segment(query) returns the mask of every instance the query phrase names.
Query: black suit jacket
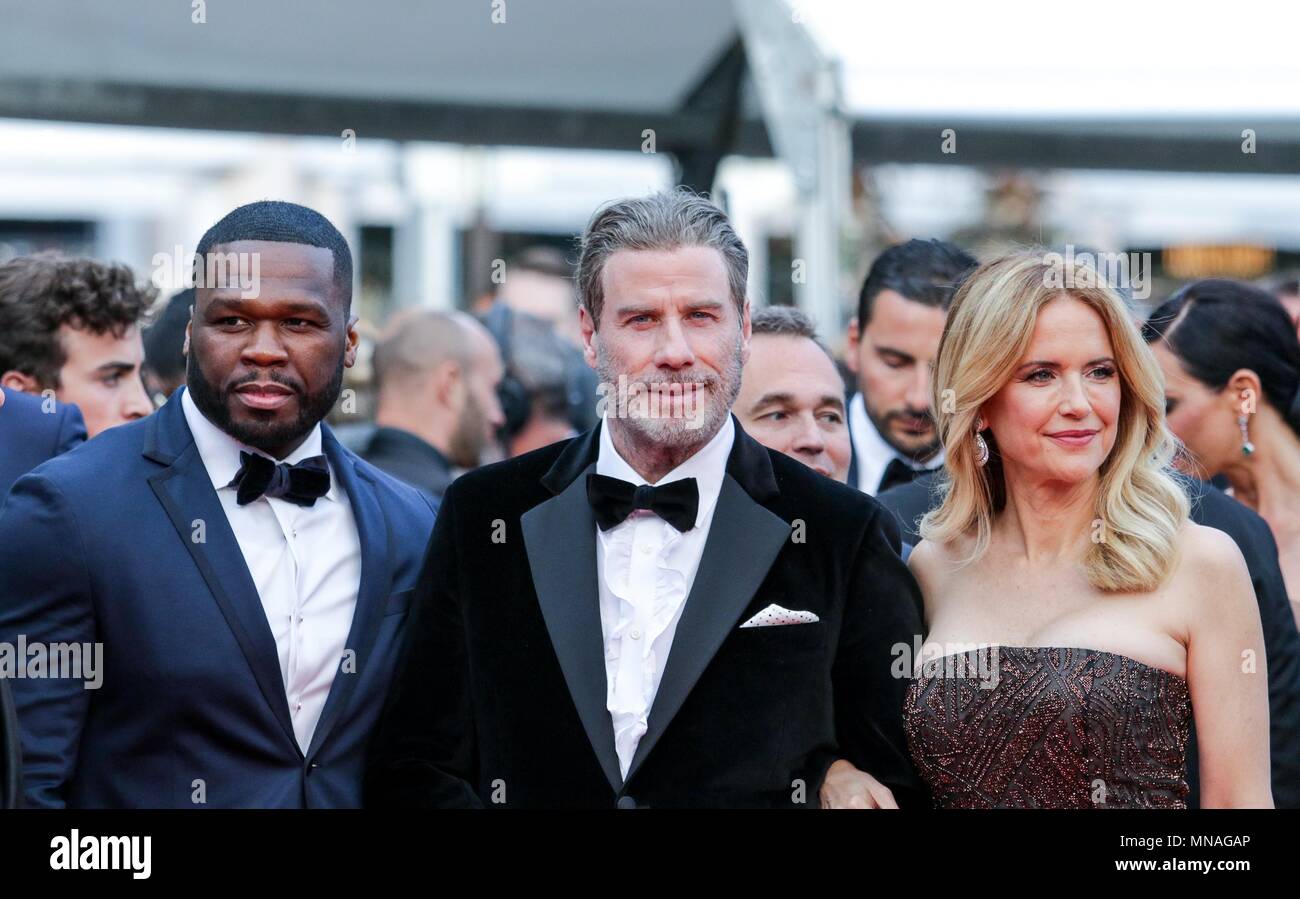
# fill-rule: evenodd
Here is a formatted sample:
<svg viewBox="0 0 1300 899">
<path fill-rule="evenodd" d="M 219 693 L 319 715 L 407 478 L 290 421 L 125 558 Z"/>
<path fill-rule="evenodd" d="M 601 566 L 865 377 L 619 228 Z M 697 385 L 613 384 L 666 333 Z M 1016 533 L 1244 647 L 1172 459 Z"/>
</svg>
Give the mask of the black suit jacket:
<svg viewBox="0 0 1300 899">
<path fill-rule="evenodd" d="M 829 763 L 842 756 L 892 787 L 901 804 L 923 799 L 907 753 L 901 715 L 906 682 L 895 656 L 919 632 L 915 583 L 897 555 L 882 509 L 871 499 L 755 442 L 736 424 L 736 436 L 701 563 L 680 620 L 650 716 L 626 779 L 621 778 L 609 711 L 596 573 L 595 519 L 586 497 L 586 478 L 596 467 L 599 427 L 580 437 L 462 475 L 446 493 L 430 543 L 405 644 L 368 769 L 367 805 L 556 807 L 818 806 L 817 792 Z M 818 614 L 817 623 L 741 629 L 739 624 L 773 603 Z"/>
<path fill-rule="evenodd" d="M 400 429 L 380 426 L 375 429 L 361 455 L 366 461 L 396 478 L 424 491 L 436 499 L 440 498 L 453 479 L 452 464 L 439 450 L 414 434 Z"/>
<path fill-rule="evenodd" d="M 4 392 L 5 402 L 0 408 L 0 503 L 16 480 L 42 463 L 75 447 L 86 440 L 86 430 L 80 413 L 75 405 L 59 403 L 50 413 L 45 412 L 42 398 L 11 390 L 0 388 Z"/>
<path fill-rule="evenodd" d="M 1263 629 L 1269 680 L 1270 725 L 1273 799 L 1278 808 L 1300 808 L 1300 640 L 1278 563 L 1276 544 L 1269 528 L 1262 518 L 1209 483 L 1193 479 L 1189 486 L 1192 519 L 1198 524 L 1222 530 L 1236 542 L 1246 560 L 1256 594 Z M 897 516 L 907 542 L 918 543 L 917 522 L 939 498 L 933 493 L 934 477 L 930 474 L 915 481 L 883 492 L 877 499 Z M 1189 807 L 1199 805 L 1199 771 L 1194 727 L 1188 753 Z"/>
</svg>

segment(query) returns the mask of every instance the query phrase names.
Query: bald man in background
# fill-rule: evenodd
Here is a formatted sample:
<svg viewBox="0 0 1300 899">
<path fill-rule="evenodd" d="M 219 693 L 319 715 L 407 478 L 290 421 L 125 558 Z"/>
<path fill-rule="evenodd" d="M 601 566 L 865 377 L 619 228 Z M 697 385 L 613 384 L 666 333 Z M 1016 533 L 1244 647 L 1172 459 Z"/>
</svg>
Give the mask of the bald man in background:
<svg viewBox="0 0 1300 899">
<path fill-rule="evenodd" d="M 496 392 L 505 370 L 496 344 L 488 331 L 470 315 L 427 310 L 412 310 L 396 314 L 375 347 L 372 363 L 378 392 L 377 427 L 361 456 L 389 474 L 440 499 L 458 469 L 476 468 L 505 419 Z"/>
</svg>

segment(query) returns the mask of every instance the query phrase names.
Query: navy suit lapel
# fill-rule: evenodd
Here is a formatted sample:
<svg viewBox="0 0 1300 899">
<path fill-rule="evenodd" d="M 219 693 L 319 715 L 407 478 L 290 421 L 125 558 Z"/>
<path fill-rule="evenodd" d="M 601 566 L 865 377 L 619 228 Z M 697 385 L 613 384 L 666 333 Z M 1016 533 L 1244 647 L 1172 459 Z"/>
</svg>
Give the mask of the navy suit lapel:
<svg viewBox="0 0 1300 899">
<path fill-rule="evenodd" d="M 293 746 L 297 749 L 276 646 L 257 589 L 186 423 L 180 401 L 181 391 L 177 391 L 163 408 L 150 417 L 150 431 L 146 438 L 144 456 L 167 466 L 147 480 L 206 583 L 236 639 L 271 710 Z"/>
<path fill-rule="evenodd" d="M 356 467 L 352 456 L 341 446 L 328 428 L 323 426 L 323 446 L 332 470 L 349 498 L 360 542 L 362 564 L 359 590 L 346 648 L 355 654 L 354 664 L 340 664 L 307 753 L 309 759 L 322 746 L 344 710 L 362 672 L 367 670 L 383 619 L 387 598 L 392 588 L 392 571 L 390 560 L 391 534 L 374 486 Z"/>
</svg>

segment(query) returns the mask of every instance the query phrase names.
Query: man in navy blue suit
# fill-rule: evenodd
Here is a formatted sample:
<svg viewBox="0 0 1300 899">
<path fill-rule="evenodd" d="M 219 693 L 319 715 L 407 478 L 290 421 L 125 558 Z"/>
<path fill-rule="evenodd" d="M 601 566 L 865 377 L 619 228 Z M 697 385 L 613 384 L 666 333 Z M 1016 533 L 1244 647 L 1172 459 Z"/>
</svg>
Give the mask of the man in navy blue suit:
<svg viewBox="0 0 1300 899">
<path fill-rule="evenodd" d="M 0 388 L 0 505 L 14 482 L 21 476 L 49 458 L 63 453 L 86 439 L 84 423 L 76 406 L 45 400 Z M 10 691 L 0 668 L 0 755 L 0 808 L 11 808 L 18 800 L 16 784 L 19 764 L 19 747 Z"/>
<path fill-rule="evenodd" d="M 352 259 L 342 235 L 320 214 L 292 203 L 260 202 L 233 211 L 204 235 L 197 252 L 205 267 L 186 338 L 187 384 L 154 416 L 115 428 L 18 480 L 0 516 L 0 644 L 25 642 L 29 666 L 34 644 L 45 647 L 43 671 L 10 681 L 19 711 L 26 804 L 41 807 L 347 807 L 359 805 L 364 755 L 386 691 L 435 508 L 421 493 L 390 478 L 341 446 L 322 420 L 340 396 L 343 370 L 354 363 L 358 336 L 351 311 Z M 80 672 L 68 652 L 53 645 L 80 646 Z"/>
<path fill-rule="evenodd" d="M 81 414 L 76 406 L 34 396 L 0 387 L 0 504 L 16 480 L 43 462 L 63 453 L 85 441 L 86 431 Z"/>
</svg>

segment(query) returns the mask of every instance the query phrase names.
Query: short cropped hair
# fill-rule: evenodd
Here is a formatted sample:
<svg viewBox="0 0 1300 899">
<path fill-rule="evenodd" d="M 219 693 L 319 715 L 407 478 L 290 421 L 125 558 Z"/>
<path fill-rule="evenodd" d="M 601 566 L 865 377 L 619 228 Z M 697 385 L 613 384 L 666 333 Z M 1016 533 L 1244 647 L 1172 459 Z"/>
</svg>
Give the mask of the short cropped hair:
<svg viewBox="0 0 1300 899">
<path fill-rule="evenodd" d="M 331 250 L 333 257 L 333 282 L 349 310 L 351 306 L 353 273 L 352 253 L 344 237 L 328 219 L 313 209 L 289 202 L 265 200 L 240 206 L 226 215 L 204 234 L 197 247 L 197 255 L 205 259 L 215 247 L 239 241 L 260 241 L 293 243 Z"/>
<path fill-rule="evenodd" d="M 961 283 L 978 265 L 976 258 L 954 244 L 938 239 L 913 239 L 887 248 L 871 265 L 860 292 L 857 315 L 859 328 L 864 329 L 870 321 L 875 300 L 882 291 L 890 290 L 911 301 L 947 311 Z"/>
<path fill-rule="evenodd" d="M 751 312 L 752 335 L 756 337 L 761 335 L 797 337 L 809 339 L 830 356 L 830 351 L 819 337 L 812 319 L 804 312 L 792 306 L 769 306 Z"/>
</svg>

